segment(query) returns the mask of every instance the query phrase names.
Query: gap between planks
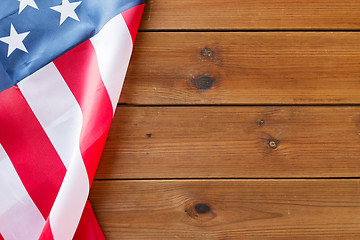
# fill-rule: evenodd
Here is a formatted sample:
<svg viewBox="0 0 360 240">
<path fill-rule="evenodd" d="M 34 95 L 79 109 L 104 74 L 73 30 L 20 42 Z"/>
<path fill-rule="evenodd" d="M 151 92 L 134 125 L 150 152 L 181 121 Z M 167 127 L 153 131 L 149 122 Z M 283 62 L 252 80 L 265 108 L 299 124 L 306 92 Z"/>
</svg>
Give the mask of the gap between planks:
<svg viewBox="0 0 360 240">
<path fill-rule="evenodd" d="M 247 180 L 252 180 L 256 181 L 259 180 L 263 181 L 270 180 L 286 180 L 284 181 L 291 180 L 360 180 L 360 178 L 358 177 L 301 177 L 279 178 L 273 177 L 271 178 L 123 178 L 125 179 L 117 178 L 95 178 L 94 181 L 100 181 L 98 182 L 105 181 L 200 181 L 198 180 L 207 181 L 228 181 Z"/>
<path fill-rule="evenodd" d="M 305 29 L 283 29 L 279 30 L 273 29 L 265 29 L 261 30 L 251 29 L 244 29 L 240 30 L 234 29 L 165 29 L 155 30 L 157 29 L 150 30 L 142 29 L 144 30 L 140 30 L 137 32 L 159 33 L 165 32 L 166 33 L 185 33 L 189 32 L 208 33 L 225 33 L 223 32 L 229 33 L 233 32 L 234 33 L 244 33 L 255 32 L 259 33 L 266 32 L 275 32 L 279 33 L 286 32 L 318 32 L 342 32 L 347 33 L 356 32 L 360 32 L 360 29 L 354 29 L 350 30 L 344 29 L 309 29 L 311 30 Z"/>
</svg>

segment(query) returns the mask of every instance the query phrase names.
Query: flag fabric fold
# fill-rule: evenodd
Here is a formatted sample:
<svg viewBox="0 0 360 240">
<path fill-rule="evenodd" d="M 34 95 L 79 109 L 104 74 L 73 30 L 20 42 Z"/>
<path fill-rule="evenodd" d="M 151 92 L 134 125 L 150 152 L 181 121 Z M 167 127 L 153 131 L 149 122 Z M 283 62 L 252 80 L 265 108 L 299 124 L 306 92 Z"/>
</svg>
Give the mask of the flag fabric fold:
<svg viewBox="0 0 360 240">
<path fill-rule="evenodd" d="M 57 240 L 78 239 L 105 239 L 97 221 L 88 198 L 90 189 L 120 94 L 145 2 L 144 0 L 85 0 L 81 1 L 57 0 L 50 1 L 46 0 L 5 0 L 5 6 L 0 12 L 0 239 L 11 240 L 53 239 Z"/>
</svg>

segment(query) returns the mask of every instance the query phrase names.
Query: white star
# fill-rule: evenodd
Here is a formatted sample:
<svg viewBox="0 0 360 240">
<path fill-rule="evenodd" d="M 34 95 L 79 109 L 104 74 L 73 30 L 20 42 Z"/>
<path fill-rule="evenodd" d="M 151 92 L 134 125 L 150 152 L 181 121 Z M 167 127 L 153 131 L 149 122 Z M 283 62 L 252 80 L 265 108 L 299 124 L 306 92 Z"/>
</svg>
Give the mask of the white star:
<svg viewBox="0 0 360 240">
<path fill-rule="evenodd" d="M 36 9 L 38 9 L 37 5 L 34 0 L 18 0 L 20 3 L 19 10 L 19 14 L 23 11 L 26 6 L 28 6 L 32 7 Z"/>
<path fill-rule="evenodd" d="M 0 38 L 0 41 L 4 42 L 8 44 L 8 55 L 6 56 L 10 57 L 9 56 L 14 50 L 18 49 L 28 53 L 27 49 L 26 48 L 23 43 L 23 41 L 27 36 L 30 32 L 26 32 L 24 33 L 18 34 L 13 25 L 11 24 L 10 32 L 10 36 Z"/>
<path fill-rule="evenodd" d="M 60 25 L 69 17 L 74 19 L 75 20 L 80 21 L 78 17 L 75 12 L 75 9 L 83 2 L 81 1 L 70 3 L 69 4 L 69 0 L 62 0 L 62 5 L 52 7 L 50 8 L 60 13 L 61 14 L 60 21 Z"/>
</svg>

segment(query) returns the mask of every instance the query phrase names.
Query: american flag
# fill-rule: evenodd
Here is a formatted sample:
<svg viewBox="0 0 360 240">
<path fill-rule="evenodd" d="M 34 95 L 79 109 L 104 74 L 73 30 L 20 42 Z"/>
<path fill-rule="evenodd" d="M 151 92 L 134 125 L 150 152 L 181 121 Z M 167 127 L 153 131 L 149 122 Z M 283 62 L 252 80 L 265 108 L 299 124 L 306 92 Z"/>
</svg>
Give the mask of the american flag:
<svg viewBox="0 0 360 240">
<path fill-rule="evenodd" d="M 11 240 L 53 239 L 57 240 L 82 239 L 104 239 L 88 199 L 89 192 L 119 97 L 145 2 L 144 0 L 1 0 L 0 19 L 0 239 Z"/>
</svg>

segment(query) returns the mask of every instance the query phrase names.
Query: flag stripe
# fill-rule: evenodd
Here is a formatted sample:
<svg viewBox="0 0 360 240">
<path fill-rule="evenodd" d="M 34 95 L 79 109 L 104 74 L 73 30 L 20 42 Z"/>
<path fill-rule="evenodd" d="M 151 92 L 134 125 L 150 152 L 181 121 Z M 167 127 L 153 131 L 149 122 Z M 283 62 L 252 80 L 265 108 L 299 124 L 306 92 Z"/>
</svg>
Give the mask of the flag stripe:
<svg viewBox="0 0 360 240">
<path fill-rule="evenodd" d="M 110 99 L 102 81 L 98 68 L 96 55 L 90 41 L 87 41 L 71 50 L 54 61 L 54 63 L 76 99 L 82 111 L 83 119 L 83 123 L 80 136 L 80 150 L 84 162 L 77 161 L 72 161 L 69 168 L 50 215 L 50 224 L 53 234 L 55 240 L 68 239 L 74 235 L 76 228 L 72 228 L 77 225 L 81 217 L 82 211 L 78 212 L 77 209 L 84 209 L 89 189 L 97 167 L 109 128 L 113 113 Z M 67 203 L 71 202 L 73 211 L 70 211 L 72 214 L 64 214 L 65 210 L 69 212 L 69 206 L 62 203 Z M 82 169 L 85 163 L 86 170 Z M 79 183 L 75 186 L 72 182 Z M 85 184 L 84 178 L 87 179 Z"/>
<path fill-rule="evenodd" d="M 115 111 L 118 101 L 123 84 L 128 65 L 132 51 L 133 45 L 129 31 L 121 13 L 108 22 L 98 34 L 90 39 L 96 53 L 100 73 L 105 86 L 109 94 L 113 107 L 113 111 Z"/>
<path fill-rule="evenodd" d="M 68 168 L 69 164 L 74 156 L 80 157 L 79 141 L 82 119 L 82 115 L 81 110 L 70 90 L 64 81 L 54 64 L 51 63 L 18 84 L 25 98 L 53 144 L 55 148 L 61 157 L 66 168 Z M 83 222 L 93 227 L 98 225 L 93 213 L 91 208 L 86 208 L 86 215 L 81 217 Z M 79 226 L 79 239 L 88 239 L 81 236 L 89 230 L 87 225 L 83 224 Z M 50 234 L 51 228 L 44 230 L 42 237 Z M 100 229 L 100 234 L 95 234 L 99 240 L 102 233 Z M 57 99 L 62 99 L 60 103 Z M 51 225 L 47 224 L 49 228 Z M 89 219 L 83 219 L 84 217 Z"/>
<path fill-rule="evenodd" d="M 56 150 L 67 169 L 76 151 L 80 154 L 79 145 L 79 140 L 82 122 L 82 115 L 81 110 L 70 90 L 60 74 L 54 64 L 51 63 L 19 83 L 18 85 L 25 98 Z"/>
<path fill-rule="evenodd" d="M 79 156 L 72 159 L 62 184 L 47 221 L 50 225 L 53 236 L 55 240 L 65 240 L 72 239 L 82 214 L 89 192 L 89 182 L 85 167 L 81 157 Z"/>
<path fill-rule="evenodd" d="M 24 186 L 32 199 L 45 219 L 48 216 L 66 171 L 64 166 L 60 158 L 43 129 L 30 108 L 18 87 L 15 86 L 2 92 L 1 91 L 0 106 L 0 142 L 3 146 L 14 166 Z"/>
<path fill-rule="evenodd" d="M 105 240 L 105 237 L 97 221 L 94 213 L 90 203 L 88 200 L 87 202 L 84 209 L 83 214 L 80 221 L 76 232 L 74 236 L 73 240 L 85 240 L 83 239 L 90 240 Z"/>
<path fill-rule="evenodd" d="M 80 137 L 80 146 L 81 152 L 86 168 L 90 185 L 94 177 L 95 171 L 97 167 L 110 125 L 113 114 L 113 110 L 112 103 L 101 77 L 95 50 L 90 41 L 87 41 L 71 50 L 54 61 L 55 65 L 64 79 L 81 108 L 83 116 L 83 124 Z M 58 229 L 58 225 L 62 222 L 68 223 L 70 221 L 64 220 L 69 216 L 59 217 L 63 211 L 61 207 L 57 207 L 58 198 L 54 205 L 54 210 L 50 215 L 50 224 L 52 228 L 55 240 L 67 238 L 60 238 L 64 235 L 64 231 L 71 227 L 63 225 L 64 229 Z M 88 197 L 88 192 L 76 199 L 81 199 L 82 196 Z M 59 196 L 67 196 L 62 194 L 60 189 Z M 73 214 L 74 220 L 77 214 Z M 65 184 L 67 176 L 65 177 L 64 182 Z"/>
<path fill-rule="evenodd" d="M 88 40 L 60 57 L 54 61 L 55 65 L 58 69 L 79 104 L 83 114 L 83 124 L 80 137 L 80 150 L 86 167 L 90 185 L 94 177 L 95 173 L 107 135 L 113 115 L 113 111 L 111 101 L 101 78 L 94 48 L 89 40 Z"/>
<path fill-rule="evenodd" d="M 55 148 L 61 157 L 66 168 L 68 168 L 71 161 L 74 157 L 81 158 L 79 145 L 80 133 L 82 122 L 82 115 L 81 110 L 76 100 L 60 74 L 54 64 L 51 63 L 18 84 L 25 98 L 53 144 Z M 90 218 L 88 217 L 95 214 L 88 212 L 93 210 L 92 209 L 85 208 L 88 213 L 81 218 L 88 218 L 81 221 L 93 226 L 98 225 L 95 217 Z M 79 239 L 88 239 L 80 236 L 86 231 L 87 226 L 83 224 L 78 227 L 80 228 Z M 44 229 L 42 237 L 50 234 L 51 229 Z M 98 239 L 101 239 L 97 233 Z M 57 99 L 61 99 L 60 103 Z M 49 228 L 51 225 L 47 224 Z"/>
<path fill-rule="evenodd" d="M 26 239 L 33 240 L 38 239 L 45 221 L 37 207 L 29 196 L 9 158 L 6 153 L 1 144 L 0 145 L 0 203 L 0 215 L 2 216 L 0 219 L 0 233 L 7 239 Z M 1 236 L 0 234 L 0 239 L 5 239 Z"/>
<path fill-rule="evenodd" d="M 51 229 L 49 221 L 46 221 L 45 226 L 44 224 L 43 228 L 40 238 L 39 236 L 39 240 L 54 240 L 54 239 Z"/>
<path fill-rule="evenodd" d="M 82 115 L 81 110 L 73 95 L 60 74 L 54 64 L 51 63 L 18 84 L 25 98 L 53 144 L 67 168 L 73 157 L 76 156 L 81 158 L 79 144 L 80 133 L 82 121 Z M 101 230 L 95 231 L 97 226 L 99 227 L 91 207 L 90 203 L 87 203 L 85 210 L 85 215 L 83 214 L 81 222 L 84 222 L 78 228 L 79 232 L 77 235 L 79 239 L 88 239 L 89 236 L 83 236 L 91 225 L 96 239 L 101 239 L 102 234 Z M 44 230 L 43 237 L 50 234 L 49 230 Z M 61 102 L 57 101 L 61 98 Z"/>
<path fill-rule="evenodd" d="M 128 27 L 130 34 L 132 38 L 132 42 L 134 43 L 137 35 L 138 29 L 140 24 L 141 18 L 145 5 L 145 3 L 133 7 L 123 12 L 122 15 Z"/>
</svg>

